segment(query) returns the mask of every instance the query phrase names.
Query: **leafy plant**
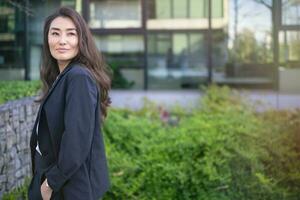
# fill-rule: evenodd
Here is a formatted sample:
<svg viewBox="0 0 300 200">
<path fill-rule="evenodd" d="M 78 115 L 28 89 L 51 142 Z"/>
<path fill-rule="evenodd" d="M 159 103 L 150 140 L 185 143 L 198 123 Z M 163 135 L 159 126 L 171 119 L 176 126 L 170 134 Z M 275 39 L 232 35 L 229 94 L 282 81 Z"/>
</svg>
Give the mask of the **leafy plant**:
<svg viewBox="0 0 300 200">
<path fill-rule="evenodd" d="M 28 96 L 32 96 L 36 95 L 37 91 L 41 88 L 41 84 L 40 81 L 0 81 L 0 104 L 2 104 L 10 100 L 13 100 Z"/>
</svg>

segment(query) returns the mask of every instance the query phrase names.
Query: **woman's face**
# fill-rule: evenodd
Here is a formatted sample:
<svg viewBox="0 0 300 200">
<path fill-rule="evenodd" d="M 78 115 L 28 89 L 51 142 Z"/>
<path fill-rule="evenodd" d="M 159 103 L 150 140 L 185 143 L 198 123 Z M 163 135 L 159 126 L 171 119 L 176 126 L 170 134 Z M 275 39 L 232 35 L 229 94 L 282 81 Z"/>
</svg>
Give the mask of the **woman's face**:
<svg viewBox="0 0 300 200">
<path fill-rule="evenodd" d="M 73 22 L 70 18 L 66 17 L 57 17 L 51 22 L 48 34 L 48 42 L 51 54 L 57 61 L 59 66 L 64 66 L 68 64 L 71 60 L 73 58 L 77 55 L 79 50 L 78 43 L 78 36 L 76 28 Z"/>
</svg>

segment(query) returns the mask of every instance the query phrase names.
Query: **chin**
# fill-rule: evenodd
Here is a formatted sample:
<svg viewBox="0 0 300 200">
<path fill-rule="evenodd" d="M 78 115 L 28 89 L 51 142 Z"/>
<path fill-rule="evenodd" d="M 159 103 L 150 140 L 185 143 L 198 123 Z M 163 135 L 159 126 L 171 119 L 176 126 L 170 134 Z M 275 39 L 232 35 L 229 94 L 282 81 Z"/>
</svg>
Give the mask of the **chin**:
<svg viewBox="0 0 300 200">
<path fill-rule="evenodd" d="M 64 55 L 66 56 L 58 55 L 60 56 L 55 56 L 55 58 L 56 60 L 65 61 L 71 60 L 73 57 L 71 56 Z"/>
</svg>

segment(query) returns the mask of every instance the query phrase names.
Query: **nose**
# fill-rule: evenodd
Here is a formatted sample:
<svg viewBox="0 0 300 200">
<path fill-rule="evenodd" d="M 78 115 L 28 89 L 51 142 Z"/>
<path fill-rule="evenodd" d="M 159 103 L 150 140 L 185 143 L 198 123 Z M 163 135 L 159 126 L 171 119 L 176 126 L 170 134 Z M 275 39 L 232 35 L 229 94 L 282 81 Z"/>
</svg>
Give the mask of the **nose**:
<svg viewBox="0 0 300 200">
<path fill-rule="evenodd" d="M 61 36 L 59 40 L 59 44 L 61 45 L 65 45 L 67 41 L 66 38 L 66 36 L 62 35 Z"/>
</svg>

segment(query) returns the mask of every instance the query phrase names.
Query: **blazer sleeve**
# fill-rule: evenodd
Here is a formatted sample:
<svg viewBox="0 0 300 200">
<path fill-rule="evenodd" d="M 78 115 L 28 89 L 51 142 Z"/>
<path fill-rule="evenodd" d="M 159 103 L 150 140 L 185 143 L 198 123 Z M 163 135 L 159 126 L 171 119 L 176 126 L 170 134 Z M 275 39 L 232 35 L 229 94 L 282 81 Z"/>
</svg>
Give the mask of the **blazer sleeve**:
<svg viewBox="0 0 300 200">
<path fill-rule="evenodd" d="M 66 93 L 64 119 L 65 130 L 62 136 L 60 147 L 58 154 L 58 160 L 45 174 L 49 185 L 53 190 L 54 192 L 59 191 L 66 181 L 77 171 L 87 158 L 91 147 L 95 122 L 95 115 L 97 100 L 97 92 L 98 92 L 96 84 L 89 75 L 80 73 L 80 74 L 71 75 L 68 84 Z"/>
</svg>

